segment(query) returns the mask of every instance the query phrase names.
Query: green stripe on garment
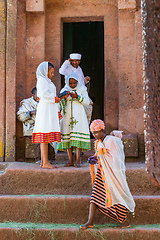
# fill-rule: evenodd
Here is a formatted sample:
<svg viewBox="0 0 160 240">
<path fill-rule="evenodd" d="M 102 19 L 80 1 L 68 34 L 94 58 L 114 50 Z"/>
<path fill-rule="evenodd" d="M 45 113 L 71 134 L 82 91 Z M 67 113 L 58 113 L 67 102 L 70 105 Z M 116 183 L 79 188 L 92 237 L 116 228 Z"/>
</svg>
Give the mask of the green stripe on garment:
<svg viewBox="0 0 160 240">
<path fill-rule="evenodd" d="M 77 140 L 72 140 L 68 142 L 65 142 L 57 143 L 57 149 L 60 150 L 67 150 L 65 149 L 73 147 L 73 151 L 75 151 L 76 146 L 77 147 L 82 149 L 82 151 L 90 150 L 91 149 L 90 144 L 90 142 L 85 142 Z"/>
<path fill-rule="evenodd" d="M 63 136 L 68 136 L 73 134 L 80 135 L 85 135 L 90 137 L 90 134 L 83 133 L 79 132 L 71 132 L 68 134 L 60 134 Z"/>
</svg>

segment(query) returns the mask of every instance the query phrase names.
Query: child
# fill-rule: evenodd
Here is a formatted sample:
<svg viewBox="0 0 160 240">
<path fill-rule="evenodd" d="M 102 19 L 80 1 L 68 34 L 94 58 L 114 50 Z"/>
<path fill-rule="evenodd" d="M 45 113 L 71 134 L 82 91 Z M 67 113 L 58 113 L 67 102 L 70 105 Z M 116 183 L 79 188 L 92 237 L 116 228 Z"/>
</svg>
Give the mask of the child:
<svg viewBox="0 0 160 240">
<path fill-rule="evenodd" d="M 88 150 L 90 149 L 90 136 L 88 123 L 84 107 L 85 106 L 89 105 L 89 99 L 86 87 L 80 84 L 79 81 L 78 75 L 76 73 L 72 72 L 67 77 L 65 86 L 61 91 L 62 94 L 64 91 L 68 91 L 65 97 L 66 98 L 61 101 L 62 111 L 63 118 L 61 122 L 61 144 L 58 144 L 57 147 L 60 150 L 67 150 L 69 158 L 69 162 L 65 165 L 68 166 L 74 166 L 73 161 L 72 151 L 76 151 L 76 167 L 80 167 L 80 159 L 81 151 Z"/>
<path fill-rule="evenodd" d="M 36 115 L 35 124 L 32 135 L 32 142 L 35 143 L 40 143 L 41 155 L 41 165 L 39 165 L 43 168 L 47 168 L 52 169 L 56 167 L 52 165 L 48 162 L 48 143 L 53 142 L 61 142 L 61 137 L 59 121 L 59 113 L 58 115 L 59 108 L 58 104 L 60 100 L 60 99 L 56 97 L 56 89 L 55 85 L 51 82 L 51 80 L 54 75 L 54 66 L 49 62 L 43 62 L 38 66 L 36 74 L 37 78 L 37 96 L 40 98 L 38 106 Z"/>
<path fill-rule="evenodd" d="M 105 127 L 103 120 L 98 119 L 91 122 L 90 129 L 94 137 L 96 138 L 95 149 L 98 161 L 98 169 L 95 177 L 95 166 L 90 164 L 93 188 L 90 203 L 89 217 L 87 223 L 79 227 L 84 230 L 88 228 L 93 228 L 93 222 L 95 211 L 98 208 L 102 213 L 118 222 L 120 228 L 131 227 L 127 219 L 127 212 L 134 212 L 135 204 L 134 200 L 131 194 L 126 180 L 125 171 L 125 157 L 123 148 L 123 144 L 121 140 L 122 135 L 122 131 L 114 131 L 109 135 L 106 136 L 104 132 Z"/>
</svg>

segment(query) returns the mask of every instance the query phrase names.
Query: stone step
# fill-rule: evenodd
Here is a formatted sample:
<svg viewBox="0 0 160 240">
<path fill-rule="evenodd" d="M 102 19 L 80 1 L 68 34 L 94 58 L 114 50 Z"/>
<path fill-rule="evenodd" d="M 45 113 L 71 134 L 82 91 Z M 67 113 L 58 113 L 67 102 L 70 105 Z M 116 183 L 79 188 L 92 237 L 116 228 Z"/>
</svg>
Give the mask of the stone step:
<svg viewBox="0 0 160 240">
<path fill-rule="evenodd" d="M 105 239 L 122 240 L 144 240 L 142 239 L 149 240 L 160 240 L 160 225 L 148 225 L 132 226 L 128 229 L 114 229 L 115 225 L 111 224 L 105 225 L 97 225 L 94 229 L 80 230 L 79 225 L 73 224 L 69 224 L 65 225 L 61 224 L 55 225 L 57 224 L 46 224 L 28 223 L 26 224 L 10 222 L 11 223 L 0 223 L 0 232 L 1 240 L 26 240 L 30 239 L 39 240 L 76 240 L 100 240 Z"/>
<path fill-rule="evenodd" d="M 86 222 L 88 218 L 90 196 L 74 195 L 40 195 L 17 196 L 9 195 L 0 195 L 0 222 L 6 222 L 10 221 L 17 222 L 28 222 L 51 223 L 57 224 L 60 223 L 64 224 L 71 223 L 82 224 Z M 147 224 L 160 224 L 160 196 L 134 196 L 135 202 L 136 202 L 135 217 L 129 214 L 129 220 L 132 225 Z M 116 222 L 107 217 L 103 214 L 97 210 L 95 216 L 95 224 L 115 223 Z"/>
<path fill-rule="evenodd" d="M 56 154 L 55 161 L 58 163 L 66 163 L 68 160 L 68 156 L 67 152 L 61 152 L 63 151 L 59 152 Z M 86 163 L 87 162 L 89 157 L 95 154 L 96 153 L 93 150 L 89 151 L 83 152 L 83 157 L 81 158 L 83 163 Z M 144 157 L 142 156 L 140 157 L 127 157 L 125 158 L 125 162 L 136 162 L 134 163 L 139 162 L 144 162 Z M 76 157 L 75 152 L 73 156 L 74 162 L 75 162 Z M 32 161 L 33 163 L 33 160 Z"/>
<path fill-rule="evenodd" d="M 0 172 L 0 194 L 18 195 L 19 194 L 57 194 L 74 195 L 78 194 L 83 195 L 90 195 L 92 190 L 91 185 L 91 179 L 89 169 L 89 164 L 83 164 L 81 168 L 69 167 L 65 167 L 62 165 L 58 165 L 58 168 L 52 170 L 39 168 L 41 167 L 37 164 L 29 163 L 21 163 L 15 162 L 13 163 L 1 163 L 0 166 L 1 171 Z M 127 163 L 126 166 L 127 167 L 126 174 L 128 183 L 132 194 L 137 195 L 160 195 L 160 189 L 149 182 L 147 174 L 145 170 L 146 169 L 145 164 L 137 163 Z"/>
</svg>

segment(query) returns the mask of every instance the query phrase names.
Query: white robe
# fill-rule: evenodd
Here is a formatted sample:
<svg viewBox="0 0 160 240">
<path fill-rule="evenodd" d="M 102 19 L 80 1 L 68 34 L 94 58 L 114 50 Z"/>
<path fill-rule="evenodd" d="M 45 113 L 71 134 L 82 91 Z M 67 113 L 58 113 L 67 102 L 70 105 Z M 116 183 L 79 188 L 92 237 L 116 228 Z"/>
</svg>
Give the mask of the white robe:
<svg viewBox="0 0 160 240">
<path fill-rule="evenodd" d="M 84 85 L 85 87 L 85 78 L 82 70 L 80 66 L 77 67 L 79 68 L 75 68 L 71 65 L 69 60 L 65 60 L 60 69 L 59 68 L 59 73 L 65 76 L 65 85 L 66 83 L 67 77 L 71 72 L 75 72 L 78 75 L 79 79 L 79 83 L 80 85 Z M 93 106 L 93 103 L 91 99 L 89 97 L 89 104 L 85 106 L 84 106 L 86 113 L 88 121 L 88 123 L 90 123 L 93 109 L 92 104 Z"/>
<path fill-rule="evenodd" d="M 17 114 L 17 119 L 23 123 L 23 136 L 32 136 L 32 132 L 34 127 L 35 117 L 35 115 L 30 116 L 30 111 L 36 110 L 37 108 L 37 106 L 38 102 L 33 99 L 33 97 L 25 99 L 20 102 L 20 106 L 18 111 Z"/>
<path fill-rule="evenodd" d="M 57 146 L 59 147 L 57 148 L 62 150 L 68 148 L 67 146 L 70 146 L 67 144 L 71 144 L 71 146 L 74 146 L 82 148 L 83 150 L 87 150 L 90 149 L 90 135 L 88 122 L 86 114 L 84 107 L 89 105 L 89 97 L 87 92 L 87 88 L 85 86 L 78 84 L 76 88 L 72 89 L 70 88 L 68 83 L 66 79 L 66 84 L 64 88 L 60 91 L 62 92 L 67 91 L 71 91 L 75 90 L 77 93 L 81 98 L 80 100 L 76 99 L 74 99 L 73 104 L 73 114 L 74 120 L 78 121 L 77 122 L 72 129 L 70 125 L 71 119 L 71 101 L 69 100 L 73 99 L 69 96 L 67 99 L 67 104 L 65 110 L 65 115 L 63 111 L 62 110 L 62 115 L 63 117 L 61 121 L 61 146 Z M 88 146 L 87 147 L 87 148 L 84 147 Z"/>
<path fill-rule="evenodd" d="M 67 75 L 71 73 L 71 72 L 75 72 L 78 76 L 80 81 L 80 84 L 85 85 L 84 76 L 83 72 L 80 66 L 77 67 L 79 68 L 75 68 L 71 65 L 69 60 L 65 60 L 61 67 L 60 66 L 59 73 L 65 76 L 65 83 L 66 85 L 66 81 Z"/>
<path fill-rule="evenodd" d="M 37 95 L 40 99 L 37 109 L 35 124 L 33 131 L 33 133 L 60 133 L 59 117 L 58 116 L 59 107 L 58 103 L 55 103 L 56 92 L 56 88 L 55 86 L 48 77 L 48 62 L 43 62 L 45 66 L 42 66 L 42 67 L 37 74 Z"/>
</svg>

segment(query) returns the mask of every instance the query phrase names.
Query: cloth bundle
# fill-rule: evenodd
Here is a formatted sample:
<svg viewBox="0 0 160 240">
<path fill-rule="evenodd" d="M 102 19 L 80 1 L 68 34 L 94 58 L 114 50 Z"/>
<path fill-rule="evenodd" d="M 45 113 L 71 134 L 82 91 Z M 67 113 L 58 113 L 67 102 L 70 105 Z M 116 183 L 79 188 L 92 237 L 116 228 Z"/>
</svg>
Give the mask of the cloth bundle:
<svg viewBox="0 0 160 240">
<path fill-rule="evenodd" d="M 99 163 L 98 162 L 98 160 L 96 156 L 95 155 L 90 157 L 89 157 L 87 162 L 91 164 L 92 165 Z"/>
</svg>

